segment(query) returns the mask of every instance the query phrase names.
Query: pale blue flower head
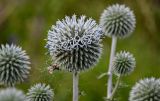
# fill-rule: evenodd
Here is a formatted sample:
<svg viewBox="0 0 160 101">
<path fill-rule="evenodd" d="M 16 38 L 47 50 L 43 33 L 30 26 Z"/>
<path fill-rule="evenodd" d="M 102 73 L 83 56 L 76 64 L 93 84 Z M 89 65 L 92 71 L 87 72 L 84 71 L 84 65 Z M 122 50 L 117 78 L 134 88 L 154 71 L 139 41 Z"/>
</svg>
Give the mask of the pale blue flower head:
<svg viewBox="0 0 160 101">
<path fill-rule="evenodd" d="M 115 4 L 115 5 L 110 6 L 105 9 L 101 15 L 100 20 L 100 24 L 102 27 L 103 31 L 104 31 L 106 36 L 112 37 L 114 36 L 119 38 L 123 38 L 127 36 L 131 35 L 135 28 L 135 25 L 136 21 L 135 16 L 133 12 L 134 11 L 131 11 L 129 7 L 127 7 L 124 5 Z"/>
<path fill-rule="evenodd" d="M 100 56 L 101 52 L 101 47 L 100 40 L 101 42 L 102 31 L 100 27 L 96 23 L 96 21 L 91 18 L 87 19 L 86 16 L 75 17 L 77 16 L 75 15 L 74 15 L 71 17 L 66 16 L 65 19 L 60 20 L 56 22 L 56 25 L 53 25 L 49 31 L 48 34 L 47 43 L 46 47 L 47 47 L 51 56 L 54 57 L 56 62 L 64 69 L 72 72 L 73 71 L 81 71 L 89 68 L 96 64 Z"/>
<path fill-rule="evenodd" d="M 130 93 L 129 100 L 130 101 L 160 101 L 160 79 L 156 79 L 152 77 L 153 78 L 146 78 L 142 80 L 141 80 L 135 84 L 135 87 L 134 85 Z"/>
<path fill-rule="evenodd" d="M 27 94 L 26 100 L 27 99 L 26 101 L 53 101 L 54 94 L 52 89 L 51 89 L 49 85 L 39 83 L 35 85 L 30 88 L 28 93 Z"/>
<path fill-rule="evenodd" d="M 29 66 L 30 64 L 29 57 L 23 49 L 22 51 L 22 48 L 18 46 L 11 44 L 13 45 L 9 45 L 7 44 L 5 45 L 1 45 L 0 50 L 0 83 L 5 85 L 8 86 L 12 86 L 16 84 L 16 83 L 23 82 L 26 78 L 27 80 L 27 78 L 29 74 L 30 66 Z"/>
<path fill-rule="evenodd" d="M 136 65 L 136 63 L 135 59 L 131 53 L 124 51 L 120 51 L 122 52 L 117 53 L 115 57 L 114 56 L 113 65 L 113 71 L 115 75 L 120 76 L 121 75 L 122 76 L 127 75 L 133 72 Z"/>
<path fill-rule="evenodd" d="M 25 94 L 21 91 L 14 88 L 8 88 L 0 90 L 0 101 L 25 101 Z"/>
</svg>

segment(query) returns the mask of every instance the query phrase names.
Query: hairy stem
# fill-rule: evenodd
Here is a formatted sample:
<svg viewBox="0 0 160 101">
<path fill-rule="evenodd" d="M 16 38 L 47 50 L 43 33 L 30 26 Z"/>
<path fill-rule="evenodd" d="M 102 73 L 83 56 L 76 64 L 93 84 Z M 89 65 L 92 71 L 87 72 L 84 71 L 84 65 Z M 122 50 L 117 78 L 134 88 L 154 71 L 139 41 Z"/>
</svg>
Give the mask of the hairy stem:
<svg viewBox="0 0 160 101">
<path fill-rule="evenodd" d="M 118 76 L 118 78 L 115 86 L 113 90 L 112 94 L 109 99 L 112 101 L 114 94 L 115 96 L 115 92 L 116 92 L 119 85 L 121 76 Z"/>
<path fill-rule="evenodd" d="M 78 101 L 79 90 L 78 87 L 79 76 L 77 72 L 74 72 L 73 75 L 73 101 Z"/>
<path fill-rule="evenodd" d="M 108 77 L 107 90 L 107 99 L 110 98 L 110 97 L 112 93 L 112 62 L 115 54 L 117 41 L 117 37 L 112 37 L 112 44 L 111 48 L 110 59 L 108 73 Z"/>
</svg>

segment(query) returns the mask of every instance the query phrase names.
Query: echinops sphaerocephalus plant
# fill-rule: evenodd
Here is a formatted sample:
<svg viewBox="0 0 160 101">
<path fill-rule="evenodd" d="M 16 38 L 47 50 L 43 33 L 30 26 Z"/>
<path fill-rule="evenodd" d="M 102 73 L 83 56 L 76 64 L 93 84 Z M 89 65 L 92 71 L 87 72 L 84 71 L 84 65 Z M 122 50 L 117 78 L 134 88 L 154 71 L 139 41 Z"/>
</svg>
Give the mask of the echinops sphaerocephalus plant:
<svg viewBox="0 0 160 101">
<path fill-rule="evenodd" d="M 51 89 L 49 85 L 39 83 L 33 86 L 28 90 L 27 97 L 26 96 L 27 101 L 53 101 L 54 93 L 52 89 Z"/>
<path fill-rule="evenodd" d="M 115 4 L 115 5 L 110 6 L 105 9 L 100 18 L 100 26 L 101 24 L 103 31 L 106 33 L 104 34 L 110 37 L 115 36 L 121 38 L 128 36 L 134 31 L 135 27 L 135 16 L 133 12 L 133 11 L 129 10 L 131 9 L 129 8 L 124 5 Z"/>
<path fill-rule="evenodd" d="M 5 45 L 1 45 L 0 50 L 0 83 L 5 85 L 8 86 L 13 86 L 17 83 L 22 82 L 26 79 L 27 79 L 27 78 L 29 74 L 30 67 L 29 64 L 30 66 L 29 56 L 27 55 L 25 50 L 22 50 L 22 48 L 18 46 L 11 44 L 13 45 L 9 45 L 7 44 Z"/>
<path fill-rule="evenodd" d="M 130 93 L 129 100 L 130 101 L 160 101 L 160 79 L 156 79 L 152 77 L 153 78 L 146 78 L 142 80 L 141 80 L 135 84 L 135 87 L 134 85 Z"/>
<path fill-rule="evenodd" d="M 56 62 L 61 66 L 59 67 L 65 67 L 62 69 L 68 70 L 66 71 L 77 72 L 82 71 L 88 69 L 96 64 L 100 56 L 101 52 L 101 48 L 100 39 L 102 35 L 102 32 L 100 27 L 96 24 L 95 20 L 91 19 L 92 18 L 86 19 L 86 16 L 76 17 L 76 15 L 74 15 L 71 17 L 66 16 L 65 19 L 56 22 L 56 25 L 53 25 L 51 29 L 49 30 L 48 34 L 47 43 L 46 47 L 48 48 L 50 55 L 54 57 Z"/>
<path fill-rule="evenodd" d="M 0 90 L 0 101 L 25 101 L 25 97 L 26 97 L 24 93 L 22 91 L 15 88 L 8 88 Z"/>
<path fill-rule="evenodd" d="M 129 74 L 134 71 L 135 65 L 136 67 L 136 63 L 135 59 L 131 53 L 124 51 L 120 51 L 122 52 L 117 53 L 115 57 L 114 56 L 113 64 L 113 68 L 112 66 L 114 74 L 118 76 L 123 76 Z"/>
</svg>

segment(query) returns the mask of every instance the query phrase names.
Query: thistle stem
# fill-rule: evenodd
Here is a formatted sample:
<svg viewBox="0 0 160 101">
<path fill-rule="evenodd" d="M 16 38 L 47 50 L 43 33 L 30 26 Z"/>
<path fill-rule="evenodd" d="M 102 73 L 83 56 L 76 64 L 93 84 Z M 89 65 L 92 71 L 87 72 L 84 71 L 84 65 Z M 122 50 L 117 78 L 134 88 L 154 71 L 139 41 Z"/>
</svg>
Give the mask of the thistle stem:
<svg viewBox="0 0 160 101">
<path fill-rule="evenodd" d="M 73 75 L 73 101 L 78 101 L 78 97 L 79 93 L 78 95 L 79 89 L 78 88 L 79 76 L 77 72 L 74 72 Z"/>
<path fill-rule="evenodd" d="M 107 90 L 107 99 L 109 99 L 112 94 L 112 62 L 115 54 L 117 41 L 117 37 L 113 36 L 112 39 L 112 44 L 111 48 L 110 59 L 108 73 L 108 77 Z"/>
<path fill-rule="evenodd" d="M 112 94 L 109 99 L 112 101 L 114 94 L 115 96 L 115 92 L 116 92 L 119 85 L 121 76 L 118 76 L 118 78 L 115 86 L 112 92 Z"/>
</svg>

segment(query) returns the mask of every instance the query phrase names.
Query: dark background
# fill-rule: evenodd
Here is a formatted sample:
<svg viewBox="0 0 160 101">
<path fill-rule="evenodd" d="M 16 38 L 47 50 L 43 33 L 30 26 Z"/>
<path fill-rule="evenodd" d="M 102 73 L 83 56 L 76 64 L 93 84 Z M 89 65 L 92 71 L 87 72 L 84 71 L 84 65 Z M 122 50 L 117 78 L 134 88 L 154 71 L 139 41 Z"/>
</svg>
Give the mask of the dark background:
<svg viewBox="0 0 160 101">
<path fill-rule="evenodd" d="M 137 64 L 134 72 L 130 75 L 122 78 L 122 84 L 116 95 L 117 101 L 127 101 L 131 87 L 140 79 L 147 77 L 160 77 L 160 26 L 160 0 L 0 0 L 0 44 L 13 43 L 22 46 L 27 52 L 31 59 L 32 64 L 31 67 L 32 67 L 30 75 L 28 81 L 18 85 L 16 87 L 23 90 L 26 92 L 29 87 L 34 84 L 39 83 L 43 83 L 50 84 L 54 90 L 55 94 L 55 101 L 71 101 L 72 97 L 72 74 L 67 72 L 56 71 L 51 75 L 48 73 L 47 68 L 50 64 L 49 59 L 45 54 L 47 51 L 44 47 L 46 43 L 44 39 L 47 38 L 47 32 L 50 28 L 53 23 L 54 25 L 56 21 L 63 18 L 67 15 L 70 16 L 74 14 L 81 15 L 85 15 L 94 19 L 98 22 L 101 14 L 106 7 L 115 3 L 124 4 L 130 7 L 135 13 L 137 22 L 135 31 L 129 38 L 118 40 L 117 51 L 124 50 L 128 51 L 134 54 Z M 101 59 L 97 66 L 93 69 L 80 74 L 80 82 L 79 86 L 82 93 L 80 97 L 80 101 L 102 101 L 106 94 L 106 84 L 107 78 L 97 79 L 100 74 L 107 71 L 110 52 L 111 40 L 110 38 L 105 38 L 103 41 L 103 54 Z"/>
</svg>

